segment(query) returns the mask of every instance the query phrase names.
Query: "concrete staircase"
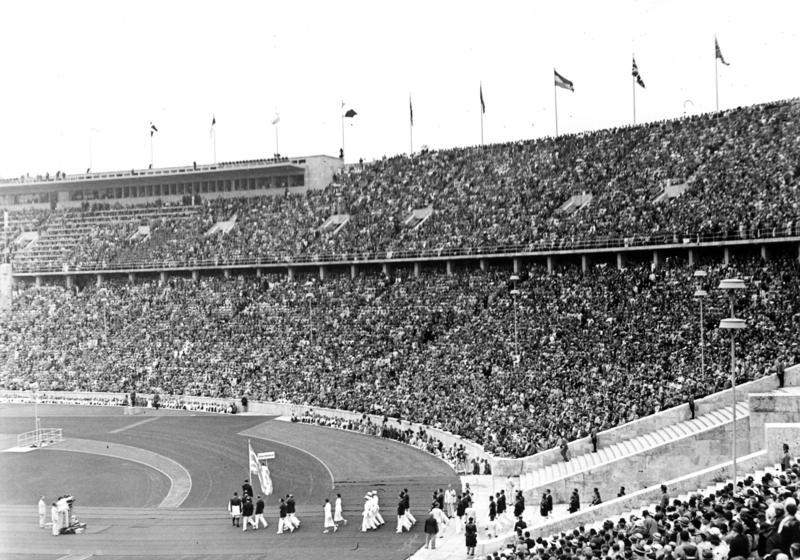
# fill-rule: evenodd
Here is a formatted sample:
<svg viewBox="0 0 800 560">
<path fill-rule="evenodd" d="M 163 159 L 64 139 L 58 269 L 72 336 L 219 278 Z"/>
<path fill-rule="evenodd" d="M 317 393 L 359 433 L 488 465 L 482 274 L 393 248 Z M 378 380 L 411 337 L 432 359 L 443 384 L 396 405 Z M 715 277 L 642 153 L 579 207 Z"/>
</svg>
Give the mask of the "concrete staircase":
<svg viewBox="0 0 800 560">
<path fill-rule="evenodd" d="M 661 448 L 689 438 L 696 439 L 704 434 L 723 428 L 732 423 L 733 415 L 732 405 L 713 410 L 692 420 L 688 420 L 665 426 L 656 430 L 600 448 L 596 453 L 591 452 L 579 455 L 566 462 L 561 461 L 520 475 L 520 487 L 527 495 L 533 490 L 534 496 L 540 494 L 535 490 L 564 481 L 568 487 L 571 481 L 583 474 L 597 469 L 618 468 L 624 460 L 642 454 L 652 454 Z M 740 401 L 736 406 L 737 423 L 749 417 L 749 403 Z M 584 486 L 581 482 L 576 480 L 575 487 Z M 588 493 L 582 491 L 581 496 L 587 499 Z"/>
</svg>

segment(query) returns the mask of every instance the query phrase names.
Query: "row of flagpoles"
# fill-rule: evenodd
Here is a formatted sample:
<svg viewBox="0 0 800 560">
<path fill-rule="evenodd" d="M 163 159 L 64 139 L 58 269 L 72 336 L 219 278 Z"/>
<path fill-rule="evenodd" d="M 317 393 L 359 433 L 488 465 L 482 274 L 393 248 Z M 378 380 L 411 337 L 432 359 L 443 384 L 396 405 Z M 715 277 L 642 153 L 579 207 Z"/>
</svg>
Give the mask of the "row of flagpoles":
<svg viewBox="0 0 800 560">
<path fill-rule="evenodd" d="M 566 78 L 554 68 L 554 100 L 555 136 L 559 136 L 558 123 L 558 89 L 565 89 L 571 92 L 575 92 L 574 82 Z M 632 123 L 636 125 L 636 95 L 637 85 L 645 90 L 645 83 L 640 72 L 634 56 L 632 58 Z M 729 65 L 722 55 L 716 36 L 714 40 L 715 55 L 715 106 L 717 111 L 719 110 L 718 61 L 727 66 Z M 343 158 L 345 146 L 345 119 L 356 117 L 358 113 L 352 108 L 345 110 L 346 104 L 342 100 L 341 105 L 341 131 L 342 137 L 341 154 Z M 479 86 L 480 116 L 480 139 L 482 146 L 484 143 L 484 116 L 486 112 L 486 107 L 481 82 Z M 409 92 L 409 138 L 410 154 L 414 151 L 413 135 L 414 119 L 413 103 L 411 94 Z M 212 140 L 213 158 L 216 164 L 216 116 L 212 115 L 210 134 Z M 271 123 L 275 128 L 275 154 L 279 154 L 279 144 L 278 125 L 281 117 L 276 113 Z M 153 135 L 158 132 L 158 128 L 151 121 L 150 126 L 150 167 L 153 167 Z"/>
</svg>

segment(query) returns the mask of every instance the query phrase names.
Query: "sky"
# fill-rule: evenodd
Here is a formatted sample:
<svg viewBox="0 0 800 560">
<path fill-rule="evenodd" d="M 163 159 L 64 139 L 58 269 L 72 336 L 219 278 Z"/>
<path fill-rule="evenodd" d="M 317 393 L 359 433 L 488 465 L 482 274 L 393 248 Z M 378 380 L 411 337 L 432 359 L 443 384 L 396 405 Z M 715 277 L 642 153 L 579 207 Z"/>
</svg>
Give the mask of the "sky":
<svg viewBox="0 0 800 560">
<path fill-rule="evenodd" d="M 715 34 L 729 66 L 718 65 L 720 109 L 800 96 L 800 74 L 796 71 L 800 48 L 800 3 L 795 0 L 736 1 L 575 0 L 543 1 L 314 1 L 226 2 L 45 0 L 2 3 L 0 42 L 0 177 L 66 172 L 122 170 L 147 167 L 151 157 L 149 125 L 154 122 L 153 161 L 156 168 L 214 162 L 211 120 L 215 116 L 216 160 L 229 161 L 270 157 L 277 151 L 289 157 L 320 154 L 337 155 L 342 143 L 342 102 L 359 114 L 346 120 L 344 145 L 347 162 L 409 152 L 409 95 L 414 110 L 413 147 L 437 149 L 481 143 L 480 84 L 487 108 L 483 118 L 485 144 L 554 135 L 553 69 L 574 82 L 576 91 L 557 90 L 560 134 L 632 124 L 631 57 L 633 53 L 647 88 L 635 90 L 637 123 L 715 110 Z"/>
</svg>

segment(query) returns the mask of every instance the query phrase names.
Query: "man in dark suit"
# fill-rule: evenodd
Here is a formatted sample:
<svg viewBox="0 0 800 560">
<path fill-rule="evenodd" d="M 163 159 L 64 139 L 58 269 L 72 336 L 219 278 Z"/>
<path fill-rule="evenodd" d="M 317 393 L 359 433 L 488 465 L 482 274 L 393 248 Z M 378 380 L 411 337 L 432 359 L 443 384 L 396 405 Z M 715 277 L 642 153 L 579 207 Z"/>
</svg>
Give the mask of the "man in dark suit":
<svg viewBox="0 0 800 560">
<path fill-rule="evenodd" d="M 424 525 L 424 529 L 426 540 L 425 544 L 425 548 L 435 549 L 436 538 L 438 531 L 438 523 L 434 517 L 432 513 L 430 513 L 427 518 Z"/>
<path fill-rule="evenodd" d="M 253 489 L 248 479 L 245 479 L 244 483 L 242 486 L 243 495 L 242 493 L 243 498 L 246 496 L 253 497 Z"/>
</svg>

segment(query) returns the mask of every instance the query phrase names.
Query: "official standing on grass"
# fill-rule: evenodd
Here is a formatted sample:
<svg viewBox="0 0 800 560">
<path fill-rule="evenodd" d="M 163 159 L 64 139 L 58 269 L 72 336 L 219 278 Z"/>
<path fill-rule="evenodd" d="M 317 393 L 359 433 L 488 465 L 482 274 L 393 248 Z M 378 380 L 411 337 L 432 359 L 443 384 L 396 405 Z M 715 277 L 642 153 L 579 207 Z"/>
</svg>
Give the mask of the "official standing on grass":
<svg viewBox="0 0 800 560">
<path fill-rule="evenodd" d="M 39 528 L 45 528 L 47 511 L 47 507 L 44 496 L 41 496 L 38 504 Z"/>
</svg>

